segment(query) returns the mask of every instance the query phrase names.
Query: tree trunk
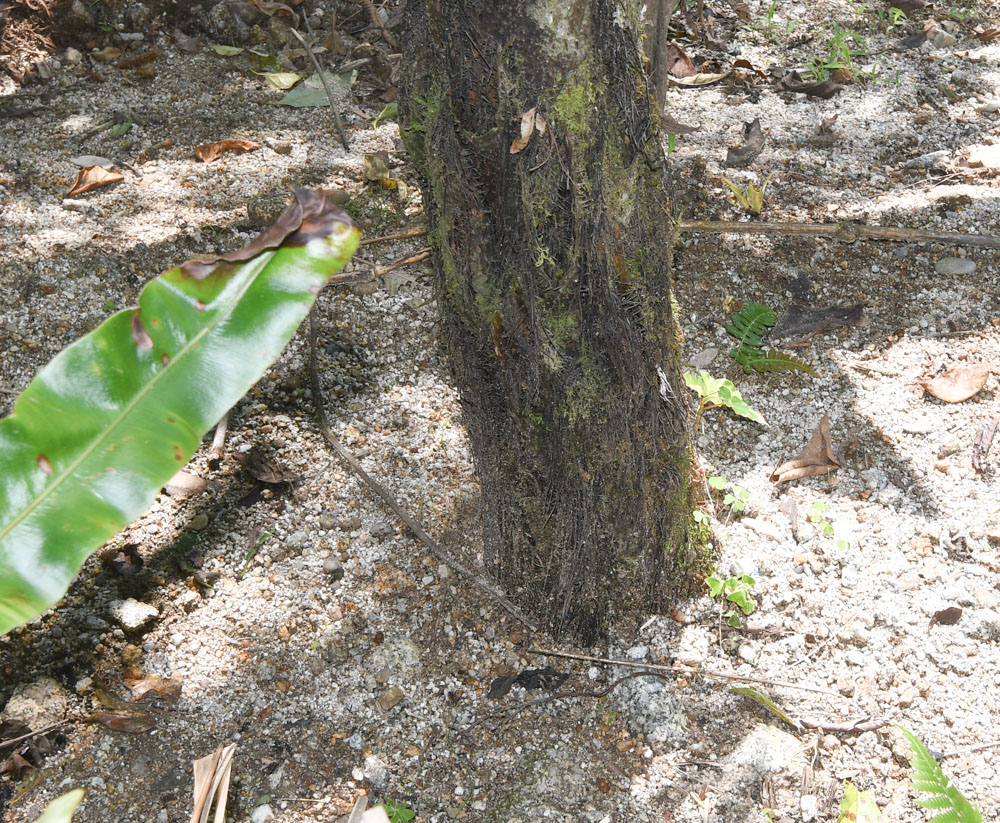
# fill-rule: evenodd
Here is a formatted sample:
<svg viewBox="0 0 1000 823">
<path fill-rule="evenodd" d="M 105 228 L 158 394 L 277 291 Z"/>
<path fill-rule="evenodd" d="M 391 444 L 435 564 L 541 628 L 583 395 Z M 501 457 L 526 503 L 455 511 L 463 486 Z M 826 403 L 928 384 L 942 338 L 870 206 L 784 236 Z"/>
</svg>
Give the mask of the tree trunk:
<svg viewBox="0 0 1000 823">
<path fill-rule="evenodd" d="M 629 0 L 409 0 L 404 14 L 405 51 L 400 87 L 401 127 L 405 144 L 419 173 L 433 256 L 444 346 L 458 387 L 481 484 L 486 563 L 504 589 L 554 631 L 595 639 L 620 617 L 634 618 L 670 605 L 705 573 L 707 560 L 706 536 L 691 519 L 698 497 L 690 427 L 690 400 L 680 375 L 681 338 L 671 293 L 671 257 L 675 234 L 669 215 L 656 110 L 640 60 L 638 3 Z"/>
</svg>

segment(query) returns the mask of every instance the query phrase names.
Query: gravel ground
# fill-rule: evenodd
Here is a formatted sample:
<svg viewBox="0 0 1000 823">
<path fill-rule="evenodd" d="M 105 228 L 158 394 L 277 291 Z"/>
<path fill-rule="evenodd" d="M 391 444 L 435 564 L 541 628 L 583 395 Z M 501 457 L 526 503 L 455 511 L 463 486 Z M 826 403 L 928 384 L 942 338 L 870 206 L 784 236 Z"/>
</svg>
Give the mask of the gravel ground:
<svg viewBox="0 0 1000 823">
<path fill-rule="evenodd" d="M 811 237 L 688 234 L 677 254 L 677 288 L 690 366 L 731 378 L 769 423 L 765 428 L 717 409 L 706 412 L 697 439 L 707 471 L 747 490 L 744 512 L 715 501 L 720 574 L 752 574 L 757 608 L 739 631 L 726 627 L 708 596 L 578 654 L 626 661 L 618 664 L 538 654 L 553 641 L 531 633 L 431 555 L 329 451 L 316 427 L 304 332 L 233 412 L 223 459 L 210 463 L 207 443 L 186 471 L 207 481 L 200 494 L 167 494 L 108 547 L 134 544 L 145 565 L 134 575 L 108 552 L 94 555 L 60 607 L 0 640 L 0 706 L 34 727 L 99 709 L 101 693 L 125 696 L 125 679 L 156 674 L 182 682 L 180 701 L 150 707 L 157 728 L 139 735 L 77 722 L 66 729 L 40 772 L 0 784 L 3 820 L 31 821 L 49 799 L 72 786 L 89 789 L 77 820 L 170 823 L 190 817 L 191 760 L 236 742 L 231 812 L 254 823 L 338 820 L 362 793 L 407 804 L 422 821 L 758 821 L 766 807 L 788 821 L 835 820 L 844 779 L 873 794 L 891 821 L 925 821 L 906 782 L 908 749 L 894 722 L 916 732 L 987 821 L 1000 819 L 997 681 L 1000 677 L 1000 511 L 995 477 L 974 468 L 974 435 L 999 412 L 1000 316 L 998 252 L 922 241 L 841 243 Z M 28 116 L 0 119 L 0 399 L 4 413 L 38 367 L 117 308 L 131 304 L 149 277 L 193 254 L 241 247 L 280 207 L 282 190 L 293 184 L 341 189 L 372 238 L 419 221 L 416 187 L 392 121 L 370 124 L 384 105 L 379 80 L 363 69 L 344 108 L 352 148 L 341 148 L 324 109 L 268 106 L 282 96 L 247 69 L 246 57 L 184 51 L 173 36 L 158 35 L 132 48 L 161 47 L 153 79 L 61 52 L 53 78 L 40 86 L 2 89 Z M 837 24 L 868 37 L 877 82 L 856 82 L 828 100 L 776 92 L 767 80 L 671 88 L 668 109 L 701 130 L 681 136 L 670 162 L 679 203 L 690 218 L 747 219 L 728 200 L 723 175 L 741 186 L 769 179 L 763 219 L 813 222 L 850 219 L 912 229 L 990 234 L 1000 224 L 995 160 L 1000 47 L 974 37 L 996 8 L 955 6 L 933 15 L 958 42 L 895 52 L 876 8 L 830 4 L 752 6 L 748 25 L 716 20 L 713 32 L 729 53 L 689 47 L 691 56 L 767 69 L 785 54 L 822 55 Z M 410 267 L 365 287 L 327 289 L 315 308 L 324 402 L 337 435 L 453 555 L 471 566 L 478 561 L 478 488 L 456 400 L 436 348 L 435 307 L 424 268 Z M 782 344 L 820 374 L 743 374 L 726 353 L 732 345 L 720 322 L 748 301 L 767 303 L 781 314 L 792 301 L 819 307 L 864 304 L 862 322 Z M 628 679 L 607 695 L 525 704 L 545 691 L 488 695 L 495 679 L 546 666 L 570 675 L 562 690 L 594 693 L 646 665 L 704 668 L 712 677 L 681 672 Z M 839 470 L 778 486 L 768 479 L 774 467 L 797 454 L 826 415 Z M 946 404 L 924 394 L 917 381 L 972 362 L 992 367 L 984 389 L 964 403 Z M 65 198 L 82 154 L 103 155 L 120 165 L 121 184 Z M 748 169 L 725 168 L 725 153 L 760 116 L 766 144 Z M 364 155 L 382 151 L 409 192 L 382 191 L 364 182 Z M 252 447 L 302 481 L 262 488 L 243 466 Z M 230 136 L 256 141 L 260 149 L 201 164 L 193 147 Z M 361 256 L 382 267 L 422 246 L 420 238 L 366 246 Z M 753 685 L 803 724 L 796 730 L 731 687 Z M 124 138 L 93 130 L 117 111 L 135 122 Z M 814 137 L 819 123 L 836 115 L 833 137 Z M 953 606 L 962 610 L 956 623 L 932 617 Z"/>
</svg>

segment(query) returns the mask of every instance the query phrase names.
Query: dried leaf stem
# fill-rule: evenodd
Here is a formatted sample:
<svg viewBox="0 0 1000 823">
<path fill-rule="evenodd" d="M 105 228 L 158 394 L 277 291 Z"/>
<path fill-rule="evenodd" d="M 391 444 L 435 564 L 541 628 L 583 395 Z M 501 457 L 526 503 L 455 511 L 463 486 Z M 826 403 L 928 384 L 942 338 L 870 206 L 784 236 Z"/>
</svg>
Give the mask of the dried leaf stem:
<svg viewBox="0 0 1000 823">
<path fill-rule="evenodd" d="M 326 415 L 317 367 L 315 314 L 311 311 L 309 330 L 309 366 L 313 398 L 320 430 L 327 442 L 356 475 L 404 522 L 416 538 L 420 540 L 437 559 L 448 566 L 459 575 L 467 579 L 532 631 L 538 631 L 537 625 L 523 614 L 519 608 L 492 584 L 480 575 L 449 555 L 396 500 L 391 493 L 367 473 L 356 458 L 339 441 L 330 428 Z"/>
<path fill-rule="evenodd" d="M 651 672 L 665 672 L 677 674 L 693 674 L 727 681 L 746 682 L 818 693 L 838 697 L 842 697 L 837 692 L 817 687 L 805 686 L 785 681 L 780 681 L 714 672 L 698 667 L 675 665 L 669 666 L 665 665 L 647 664 L 625 659 L 596 657 L 588 655 L 537 648 L 530 648 L 529 653 L 545 655 L 590 662 L 597 662 L 642 669 Z"/>
<path fill-rule="evenodd" d="M 291 28 L 291 32 L 299 41 L 307 53 L 320 79 L 330 104 L 331 113 L 342 144 L 345 149 L 349 149 L 350 145 L 337 105 L 322 68 L 311 47 L 307 42 L 295 29 Z"/>
<path fill-rule="evenodd" d="M 781 235 L 792 236 L 823 236 L 850 243 L 860 240 L 888 240 L 904 242 L 928 242 L 1000 249 L 1000 237 L 956 232 L 874 226 L 845 222 L 822 224 L 693 220 L 679 221 L 678 226 L 681 232 L 690 232 Z"/>
</svg>

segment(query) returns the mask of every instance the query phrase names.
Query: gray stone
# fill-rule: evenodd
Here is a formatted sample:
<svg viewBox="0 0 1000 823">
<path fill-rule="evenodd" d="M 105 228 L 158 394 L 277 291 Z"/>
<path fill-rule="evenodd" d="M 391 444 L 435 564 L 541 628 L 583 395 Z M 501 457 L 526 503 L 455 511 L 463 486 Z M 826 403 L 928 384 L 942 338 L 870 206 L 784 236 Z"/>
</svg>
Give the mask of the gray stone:
<svg viewBox="0 0 1000 823">
<path fill-rule="evenodd" d="M 268 804 L 264 804 L 257 807 L 251 812 L 250 817 L 251 823 L 266 823 L 274 819 L 275 815 L 272 807 Z"/>
<path fill-rule="evenodd" d="M 109 605 L 111 618 L 127 631 L 134 631 L 159 618 L 159 612 L 156 607 L 131 598 L 113 601 Z"/>
<path fill-rule="evenodd" d="M 801 796 L 799 801 L 802 823 L 810 823 L 818 817 L 818 801 L 816 795 L 807 794 Z"/>
<path fill-rule="evenodd" d="M 937 150 L 937 151 L 926 153 L 910 160 L 903 164 L 903 168 L 941 168 L 950 156 L 950 150 Z"/>
<path fill-rule="evenodd" d="M 306 542 L 308 538 L 307 532 L 303 530 L 298 530 L 294 532 L 284 541 L 286 548 L 295 553 L 299 553 Z"/>
<path fill-rule="evenodd" d="M 975 261 L 968 258 L 962 258 L 950 256 L 939 259 L 935 264 L 935 272 L 942 275 L 964 276 L 973 274 L 976 269 L 976 265 Z"/>
<path fill-rule="evenodd" d="M 18 687 L 10 697 L 1 716 L 5 719 L 18 719 L 34 730 L 59 722 L 65 719 L 69 703 L 69 695 L 57 681 L 50 677 L 41 677 L 36 680 Z"/>
<path fill-rule="evenodd" d="M 632 660 L 642 660 L 649 654 L 649 647 L 645 645 L 639 645 L 629 648 L 626 652 L 626 657 Z"/>
<path fill-rule="evenodd" d="M 247 204 L 247 215 L 249 223 L 254 226 L 264 226 L 272 224 L 284 210 L 288 202 L 288 194 L 282 190 L 269 190 L 252 197 Z"/>
<path fill-rule="evenodd" d="M 376 755 L 371 755 L 365 758 L 364 765 L 364 777 L 372 787 L 378 791 L 382 791 L 387 787 L 390 776 L 390 770 L 386 763 Z"/>
<path fill-rule="evenodd" d="M 406 682 L 415 678 L 422 669 L 421 660 L 421 648 L 409 638 L 399 636 L 387 638 L 381 645 L 374 649 L 366 662 L 366 669 L 373 673 L 385 667 L 393 671 L 398 681 Z"/>
<path fill-rule="evenodd" d="M 950 33 L 942 30 L 935 35 L 932 42 L 935 48 L 948 48 L 956 45 L 958 41 L 956 37 Z"/>
<path fill-rule="evenodd" d="M 322 566 L 323 573 L 327 575 L 335 581 L 341 580 L 344 576 L 345 572 L 342 563 L 336 558 L 331 557 L 325 559 Z"/>
<path fill-rule="evenodd" d="M 323 514 L 318 517 L 318 524 L 321 529 L 330 530 L 336 528 L 337 522 L 335 518 L 328 514 Z"/>
<path fill-rule="evenodd" d="M 380 709 L 384 712 L 388 712 L 399 703 L 403 699 L 404 695 L 403 691 L 398 687 L 390 687 L 382 692 L 379 696 L 377 701 Z"/>
<path fill-rule="evenodd" d="M 770 772 L 785 772 L 791 770 L 801 761 L 802 745 L 797 738 L 775 727 L 767 725 L 758 725 L 745 737 L 727 759 L 729 765 L 748 769 L 755 774 L 761 776 Z"/>
<path fill-rule="evenodd" d="M 719 349 L 715 347 L 708 347 L 690 357 L 689 362 L 692 368 L 698 370 L 707 369 L 719 354 Z"/>
</svg>

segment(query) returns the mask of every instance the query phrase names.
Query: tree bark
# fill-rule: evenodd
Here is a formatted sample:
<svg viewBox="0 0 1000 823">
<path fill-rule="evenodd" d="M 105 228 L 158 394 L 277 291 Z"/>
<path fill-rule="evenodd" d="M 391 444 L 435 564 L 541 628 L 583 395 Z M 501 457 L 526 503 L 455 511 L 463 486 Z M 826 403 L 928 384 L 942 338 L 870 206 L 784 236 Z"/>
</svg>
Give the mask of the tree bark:
<svg viewBox="0 0 1000 823">
<path fill-rule="evenodd" d="M 445 349 L 458 389 L 481 483 L 486 563 L 505 591 L 558 634 L 570 632 L 588 641 L 604 633 L 613 619 L 636 618 L 669 606 L 706 572 L 708 541 L 691 516 L 699 501 L 690 427 L 690 399 L 680 374 L 680 333 L 671 292 L 673 231 L 664 180 L 657 110 L 640 61 L 638 4 L 630 0 L 408 0 L 400 102 L 402 137 L 421 178 Z"/>
</svg>

